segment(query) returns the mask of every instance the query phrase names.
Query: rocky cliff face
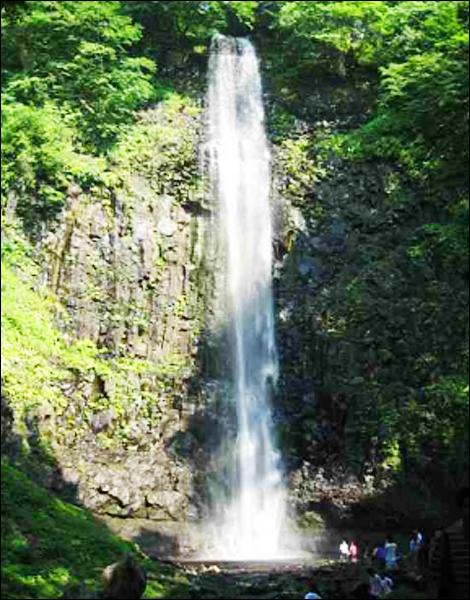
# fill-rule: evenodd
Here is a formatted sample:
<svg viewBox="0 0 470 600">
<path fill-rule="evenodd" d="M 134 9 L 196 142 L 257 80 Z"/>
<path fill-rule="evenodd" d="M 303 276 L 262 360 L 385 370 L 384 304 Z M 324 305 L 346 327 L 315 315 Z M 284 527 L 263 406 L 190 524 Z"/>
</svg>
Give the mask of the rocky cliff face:
<svg viewBox="0 0 470 600">
<path fill-rule="evenodd" d="M 43 280 L 59 300 L 56 317 L 67 340 L 83 342 L 83 356 L 61 382 L 65 407 L 56 413 L 47 410 L 39 417 L 41 429 L 52 441 L 61 473 L 49 482 L 55 488 L 75 486 L 80 501 L 98 513 L 119 517 L 149 518 L 158 521 L 199 519 L 205 512 L 211 480 L 221 468 L 210 456 L 221 428 L 226 437 L 233 436 L 231 408 L 225 402 L 223 375 L 229 370 L 230 353 L 225 346 L 227 321 L 224 306 L 222 258 L 217 233 L 217 218 L 204 177 L 204 115 L 197 103 L 172 97 L 155 109 L 142 114 L 139 122 L 118 147 L 101 186 L 89 189 L 71 186 L 62 219 L 42 243 Z M 348 126 L 355 107 L 330 121 L 304 122 L 289 116 L 274 103 L 269 112 L 274 164 L 275 286 L 281 378 L 274 411 L 292 480 L 292 500 L 301 510 L 310 510 L 321 495 L 317 467 L 326 469 L 326 482 L 344 456 L 347 419 L 344 389 L 360 389 L 373 376 L 374 362 L 355 355 L 349 343 L 336 334 L 330 315 L 346 286 L 366 267 L 368 258 L 402 208 L 395 200 L 395 190 L 404 188 L 398 172 L 383 164 L 350 164 L 339 159 L 317 161 L 315 144 Z"/>
<path fill-rule="evenodd" d="M 412 292 L 414 266 L 410 260 L 409 249 L 426 213 L 422 192 L 399 165 L 375 158 L 356 156 L 354 161 L 334 145 L 338 137 L 359 128 L 373 108 L 369 85 L 373 87 L 373 80 L 358 81 L 343 79 L 331 83 L 313 70 L 309 75 L 307 87 L 301 87 L 280 69 L 271 67 L 269 55 L 264 62 L 270 89 L 268 97 L 270 135 L 273 142 L 278 221 L 276 246 L 275 289 L 277 320 L 277 337 L 281 366 L 278 394 L 275 400 L 275 416 L 291 484 L 291 503 L 303 514 L 330 506 L 332 521 L 353 519 L 353 507 L 360 507 L 371 494 L 387 487 L 393 477 L 393 470 L 387 462 L 386 430 L 379 415 L 381 399 L 396 395 L 395 384 L 403 377 L 402 351 L 406 328 L 409 296 L 420 297 L 420 287 Z M 383 527 L 387 520 L 382 513 L 378 518 Z M 370 504 L 365 511 L 371 519 Z"/>
<path fill-rule="evenodd" d="M 174 99 L 142 115 L 139 125 L 116 153 L 112 185 L 93 190 L 69 189 L 67 207 L 58 226 L 43 243 L 44 279 L 61 303 L 56 316 L 68 340 L 92 340 L 98 349 L 99 364 L 77 365 L 77 373 L 61 383 L 68 406 L 44 428 L 49 428 L 65 481 L 77 485 L 79 500 L 98 513 L 166 520 L 186 520 L 199 517 L 202 505 L 193 458 L 203 470 L 205 458 L 203 441 L 188 433 L 189 421 L 194 421 L 201 404 L 201 363 L 204 359 L 202 341 L 208 320 L 215 322 L 215 275 L 217 256 L 209 250 L 214 246 L 211 223 L 215 217 L 205 203 L 201 166 L 203 121 L 201 111 L 193 104 Z M 185 457 L 193 456 L 191 469 Z"/>
<path fill-rule="evenodd" d="M 125 353 L 129 358 L 155 361 L 166 360 L 171 355 L 194 356 L 197 345 L 197 333 L 203 313 L 199 291 L 198 275 L 204 268 L 204 256 L 205 218 L 192 214 L 170 196 L 160 196 L 154 192 L 146 179 L 135 174 L 126 192 L 126 197 L 112 193 L 106 198 L 98 198 L 82 195 L 72 202 L 64 223 L 46 242 L 47 268 L 47 282 L 67 308 L 68 320 L 63 326 L 81 338 L 89 338 L 115 355 Z"/>
</svg>

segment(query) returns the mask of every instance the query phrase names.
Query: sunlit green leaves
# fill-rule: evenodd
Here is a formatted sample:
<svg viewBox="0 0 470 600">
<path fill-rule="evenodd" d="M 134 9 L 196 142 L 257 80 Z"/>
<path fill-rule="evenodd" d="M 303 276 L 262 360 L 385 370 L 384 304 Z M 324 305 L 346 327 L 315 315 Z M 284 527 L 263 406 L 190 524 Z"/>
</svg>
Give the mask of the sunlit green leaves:
<svg viewBox="0 0 470 600">
<path fill-rule="evenodd" d="M 396 158 L 416 177 L 423 180 L 430 178 L 433 174 L 461 170 L 468 162 L 468 18 L 468 3 L 451 1 L 430 2 L 290 2 L 283 3 L 279 26 L 285 33 L 287 48 L 297 48 L 302 57 L 297 68 L 300 75 L 311 55 L 312 69 L 321 62 L 325 69 L 352 80 L 354 69 L 365 63 L 371 68 L 379 69 L 382 86 L 379 109 L 363 130 L 349 137 L 343 149 L 347 155 L 374 155 Z M 342 151 L 337 143 L 335 151 Z"/>
<path fill-rule="evenodd" d="M 72 181 L 77 181 L 84 185 L 104 179 L 106 170 L 106 161 L 82 153 L 78 142 L 79 134 L 70 115 L 60 110 L 57 105 L 49 101 L 43 107 L 39 108 L 13 101 L 9 96 L 2 97 L 1 168 L 2 210 L 9 203 L 15 205 L 15 215 L 21 219 L 26 230 L 34 235 L 41 227 L 41 223 L 47 223 L 56 218 L 64 206 L 66 189 Z"/>
<path fill-rule="evenodd" d="M 296 140 L 285 139 L 279 148 L 278 159 L 283 171 L 279 176 L 282 180 L 282 189 L 286 198 L 290 198 L 294 204 L 299 205 L 306 201 L 314 186 L 324 173 L 320 167 L 316 164 L 311 155 L 311 140 L 307 137 L 302 137 Z"/>
<path fill-rule="evenodd" d="M 392 6 L 387 2 L 357 2 L 353 1 L 339 2 L 309 2 L 295 1 L 283 3 L 280 21 L 280 25 L 288 31 L 295 30 L 295 36 L 311 40 L 312 45 L 320 42 L 330 44 L 345 53 L 352 52 L 358 61 L 373 61 L 382 65 L 395 61 L 401 62 L 414 55 L 427 52 L 458 33 L 465 24 L 461 18 L 460 5 L 467 4 L 453 1 L 430 2 L 426 1 L 411 1 L 397 2 Z"/>
<path fill-rule="evenodd" d="M 382 64 L 393 62 L 402 62 L 413 56 L 427 53 L 455 35 L 461 30 L 462 24 L 459 18 L 459 2 L 449 1 L 432 2 L 426 1 L 408 1 L 396 3 L 393 8 L 389 9 L 378 31 L 380 43 L 377 48 L 377 60 Z"/>
<path fill-rule="evenodd" d="M 127 16 L 121 15 L 119 2 L 42 2 L 28 2 L 25 10 L 12 16 L 2 14 L 2 208 L 9 202 L 29 233 L 36 235 L 43 225 L 57 218 L 63 208 L 66 188 L 74 181 L 86 187 L 96 182 L 108 183 L 106 161 L 93 157 L 104 152 L 126 127 L 132 124 L 134 112 L 154 97 L 153 76 L 156 70 L 155 61 L 129 54 L 128 48 L 140 38 L 140 28 Z"/>
<path fill-rule="evenodd" d="M 126 172 L 142 173 L 151 181 L 156 192 L 160 194 L 167 194 L 182 202 L 202 202 L 201 177 L 197 155 L 197 147 L 200 123 L 201 108 L 191 100 L 174 94 L 169 94 L 156 110 L 141 114 L 141 121 L 124 135 L 112 154 L 113 160 Z"/>
<path fill-rule="evenodd" d="M 244 0 L 233 0 L 228 3 L 237 15 L 243 22 L 252 27 L 254 23 L 255 19 L 255 13 L 257 8 L 260 3 L 258 1 Z"/>
<path fill-rule="evenodd" d="M 386 2 L 374 2 L 370 1 L 354 2 L 301 2 L 284 2 L 281 17 L 281 25 L 289 29 L 295 29 L 297 35 L 310 39 L 314 43 L 321 43 L 330 44 L 337 49 L 345 53 L 350 52 L 354 53 L 360 61 L 367 61 L 372 59 L 375 53 L 375 36 L 374 29 L 380 29 L 380 25 L 386 16 L 387 12 Z"/>
<path fill-rule="evenodd" d="M 63 177 L 68 165 L 73 161 L 74 152 L 73 148 L 74 132 L 63 119 L 58 109 L 53 104 L 49 104 L 40 110 L 18 103 L 2 103 L 2 192 L 10 189 L 13 184 L 29 186 L 34 186 L 36 179 L 36 172 L 38 168 L 56 178 Z"/>
<path fill-rule="evenodd" d="M 48 403 L 56 407 L 64 406 L 64 399 L 59 390 L 58 383 L 63 374 L 57 367 L 52 365 L 50 361 L 58 358 L 60 351 L 59 336 L 53 325 L 46 303 L 42 301 L 2 263 L 1 283 L 1 357 L 2 379 L 9 390 L 17 412 L 20 417 L 29 409 L 44 406 Z"/>
<path fill-rule="evenodd" d="M 97 571 L 121 558 L 125 552 L 133 551 L 132 547 L 111 534 L 107 528 L 97 522 L 91 514 L 75 506 L 62 502 L 44 490 L 37 487 L 24 475 L 2 460 L 2 595 L 6 598 L 55 599 L 62 596 L 70 584 L 86 584 L 97 589 Z"/>
<path fill-rule="evenodd" d="M 18 23 L 23 37 L 28 46 L 26 50 L 35 70 L 47 69 L 50 60 L 66 60 L 73 57 L 79 44 L 84 40 L 88 40 L 98 43 L 110 44 L 115 47 L 123 47 L 131 45 L 139 39 L 140 31 L 129 18 L 120 14 L 120 3 L 107 1 L 92 1 L 84 3 L 68 1 L 58 3 L 51 1 L 28 2 L 28 10 L 24 15 L 22 21 Z M 2 33 L 6 34 L 5 45 L 9 42 L 9 24 L 6 24 L 5 31 L 2 26 Z"/>
<path fill-rule="evenodd" d="M 156 67 L 154 61 L 129 55 L 126 49 L 140 38 L 140 28 L 134 24 L 130 18 L 120 13 L 120 2 L 44 2 L 28 2 L 29 9 L 18 22 L 2 21 L 2 48 L 9 57 L 17 56 L 16 64 L 11 58 L 10 74 L 8 93 L 21 102 L 38 106 L 52 99 L 77 117 L 74 124 L 91 151 L 96 145 L 100 151 L 102 146 L 115 138 L 122 125 L 131 121 L 133 111 L 152 98 L 153 90 L 151 80 Z"/>
<path fill-rule="evenodd" d="M 120 57 L 115 49 L 109 46 L 83 41 L 72 63 L 56 64 L 58 76 L 52 87 L 54 95 L 74 108 L 80 116 L 77 124 L 90 148 L 114 140 L 121 129 L 122 125 L 131 123 L 134 110 L 152 98 L 154 92 L 150 79 L 156 68 L 153 62 L 144 58 Z"/>
</svg>

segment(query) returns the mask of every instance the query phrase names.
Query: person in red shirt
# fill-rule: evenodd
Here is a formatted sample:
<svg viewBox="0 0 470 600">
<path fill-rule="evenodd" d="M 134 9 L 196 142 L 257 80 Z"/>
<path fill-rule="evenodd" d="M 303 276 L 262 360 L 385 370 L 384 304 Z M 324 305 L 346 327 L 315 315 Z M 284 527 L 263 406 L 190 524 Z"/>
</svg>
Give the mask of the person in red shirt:
<svg viewBox="0 0 470 600">
<path fill-rule="evenodd" d="M 350 546 L 350 557 L 352 562 L 355 563 L 357 562 L 358 558 L 358 553 L 359 553 L 357 544 L 353 541 Z"/>
</svg>

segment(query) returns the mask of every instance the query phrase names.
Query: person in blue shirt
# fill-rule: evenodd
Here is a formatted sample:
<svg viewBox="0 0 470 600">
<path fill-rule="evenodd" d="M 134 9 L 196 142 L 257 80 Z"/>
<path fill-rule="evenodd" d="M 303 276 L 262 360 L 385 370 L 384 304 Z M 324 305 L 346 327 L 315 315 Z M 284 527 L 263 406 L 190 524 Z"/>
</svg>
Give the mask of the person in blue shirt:
<svg viewBox="0 0 470 600">
<path fill-rule="evenodd" d="M 392 569 L 397 567 L 398 561 L 398 546 L 394 539 L 392 535 L 387 536 L 387 542 L 385 546 L 386 558 L 386 565 L 387 569 Z"/>
<path fill-rule="evenodd" d="M 310 582 L 309 587 L 311 591 L 305 596 L 305 600 L 321 600 L 321 597 L 320 592 L 315 582 Z"/>
</svg>

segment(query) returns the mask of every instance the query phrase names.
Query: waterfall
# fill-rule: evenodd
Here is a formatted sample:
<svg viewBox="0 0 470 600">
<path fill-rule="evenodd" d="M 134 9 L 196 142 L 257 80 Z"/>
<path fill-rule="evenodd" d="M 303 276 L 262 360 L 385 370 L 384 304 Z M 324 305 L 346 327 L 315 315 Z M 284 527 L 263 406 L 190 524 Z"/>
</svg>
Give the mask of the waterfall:
<svg viewBox="0 0 470 600">
<path fill-rule="evenodd" d="M 275 338 L 272 286 L 272 233 L 270 199 L 271 177 L 270 154 L 266 132 L 259 63 L 254 48 L 248 40 L 217 36 L 214 40 L 210 59 L 208 109 L 212 185 L 220 208 L 221 231 L 226 249 L 228 293 L 234 354 L 234 383 L 237 411 L 238 436 L 233 454 L 234 460 L 232 490 L 222 510 L 221 523 L 217 523 L 217 550 L 220 558 L 230 560 L 264 560 L 280 557 L 281 535 L 285 514 L 285 494 L 280 455 L 274 444 L 270 396 L 278 378 L 278 367 Z"/>
</svg>

